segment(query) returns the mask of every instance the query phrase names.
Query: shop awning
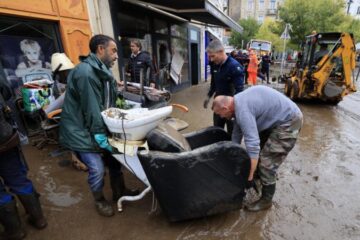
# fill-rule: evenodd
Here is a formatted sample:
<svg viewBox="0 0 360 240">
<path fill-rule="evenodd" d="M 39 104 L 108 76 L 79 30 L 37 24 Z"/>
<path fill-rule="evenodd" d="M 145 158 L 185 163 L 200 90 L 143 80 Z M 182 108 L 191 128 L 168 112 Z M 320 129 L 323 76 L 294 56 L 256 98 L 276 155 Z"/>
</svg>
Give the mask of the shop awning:
<svg viewBox="0 0 360 240">
<path fill-rule="evenodd" d="M 208 0 L 183 0 L 179 1 L 159 0 L 125 0 L 126 2 L 135 3 L 140 3 L 147 4 L 152 7 L 160 9 L 176 15 L 182 18 L 189 19 L 187 20 L 200 22 L 204 24 L 224 27 L 233 29 L 233 30 L 241 33 L 244 29 L 227 15 L 220 10 L 212 3 Z"/>
</svg>

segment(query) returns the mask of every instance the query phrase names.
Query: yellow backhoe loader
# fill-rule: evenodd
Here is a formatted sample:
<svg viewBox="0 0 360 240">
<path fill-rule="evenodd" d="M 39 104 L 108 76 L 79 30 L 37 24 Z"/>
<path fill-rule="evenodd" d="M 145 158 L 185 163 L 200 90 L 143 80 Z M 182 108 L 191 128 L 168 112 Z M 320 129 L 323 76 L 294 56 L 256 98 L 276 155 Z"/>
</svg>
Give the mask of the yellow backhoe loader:
<svg viewBox="0 0 360 240">
<path fill-rule="evenodd" d="M 330 103 L 336 104 L 342 100 L 345 95 L 352 93 L 356 91 L 354 74 L 356 51 L 353 35 L 348 33 L 337 33 L 317 33 L 306 37 L 305 45 L 303 49 L 302 57 L 298 62 L 296 66 L 290 73 L 285 81 L 285 86 L 284 90 L 285 94 L 293 100 L 310 99 L 318 99 Z"/>
</svg>

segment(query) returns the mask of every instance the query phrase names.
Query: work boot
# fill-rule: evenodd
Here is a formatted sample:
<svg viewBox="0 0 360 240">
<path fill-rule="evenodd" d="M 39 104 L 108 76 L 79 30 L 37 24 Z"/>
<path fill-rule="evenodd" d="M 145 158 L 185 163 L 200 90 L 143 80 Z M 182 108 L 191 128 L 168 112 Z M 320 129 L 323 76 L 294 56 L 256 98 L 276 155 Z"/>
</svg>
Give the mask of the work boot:
<svg viewBox="0 0 360 240">
<path fill-rule="evenodd" d="M 43 214 L 42 208 L 39 199 L 39 194 L 35 192 L 34 192 L 30 194 L 21 194 L 17 195 L 19 199 L 24 207 L 26 212 L 29 216 L 28 221 L 31 225 L 38 229 L 43 229 L 47 226 L 47 222 Z"/>
<path fill-rule="evenodd" d="M 246 208 L 248 211 L 252 211 L 254 212 L 268 209 L 269 208 L 272 206 L 272 199 L 274 195 L 275 191 L 275 184 L 271 184 L 273 185 L 263 185 L 262 188 L 262 195 L 260 199 L 246 206 Z"/>
<path fill-rule="evenodd" d="M 3 237 L 8 240 L 19 240 L 25 238 L 26 234 L 26 233 L 23 228 L 22 229 L 20 218 L 17 209 L 16 204 L 14 200 L 12 200 L 12 201 L 2 206 L 0 206 L 0 222 L 3 226 L 5 230 Z"/>
<path fill-rule="evenodd" d="M 135 196 L 139 194 L 140 193 L 138 189 L 133 190 L 126 188 L 124 178 L 124 177 L 122 174 L 117 176 L 110 176 L 110 183 L 113 194 L 113 201 L 117 201 L 123 196 Z"/>
<path fill-rule="evenodd" d="M 114 215 L 114 211 L 112 205 L 105 199 L 102 191 L 98 191 L 96 192 L 92 192 L 95 200 L 95 205 L 97 212 L 101 215 L 106 217 L 110 217 Z"/>
</svg>

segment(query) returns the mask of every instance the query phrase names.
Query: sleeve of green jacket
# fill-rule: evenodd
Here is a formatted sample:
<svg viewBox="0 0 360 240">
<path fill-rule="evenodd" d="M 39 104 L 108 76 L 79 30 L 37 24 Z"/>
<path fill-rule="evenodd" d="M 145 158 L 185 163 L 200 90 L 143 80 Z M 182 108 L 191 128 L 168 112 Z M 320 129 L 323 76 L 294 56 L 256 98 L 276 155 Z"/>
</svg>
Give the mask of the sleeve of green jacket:
<svg viewBox="0 0 360 240">
<path fill-rule="evenodd" d="M 92 135 L 100 133 L 106 133 L 106 127 L 103 121 L 101 114 L 101 107 L 100 103 L 101 99 L 101 94 L 98 89 L 102 89 L 101 86 L 97 86 L 95 79 L 91 75 L 87 74 L 81 74 L 78 79 L 77 83 L 79 90 L 81 109 L 84 117 L 85 125 L 89 130 L 90 134 Z"/>
</svg>

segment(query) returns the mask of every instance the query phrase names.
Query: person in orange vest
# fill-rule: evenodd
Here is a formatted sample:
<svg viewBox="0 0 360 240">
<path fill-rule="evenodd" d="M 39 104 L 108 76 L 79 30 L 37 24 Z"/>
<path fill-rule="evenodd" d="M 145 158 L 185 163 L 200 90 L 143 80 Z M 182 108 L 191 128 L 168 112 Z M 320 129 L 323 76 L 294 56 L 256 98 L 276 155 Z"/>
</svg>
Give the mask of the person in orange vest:
<svg viewBox="0 0 360 240">
<path fill-rule="evenodd" d="M 249 64 L 247 69 L 248 75 L 248 84 L 251 85 L 256 85 L 257 79 L 258 66 L 258 62 L 257 57 L 254 51 L 250 51 L 249 58 Z"/>
</svg>

